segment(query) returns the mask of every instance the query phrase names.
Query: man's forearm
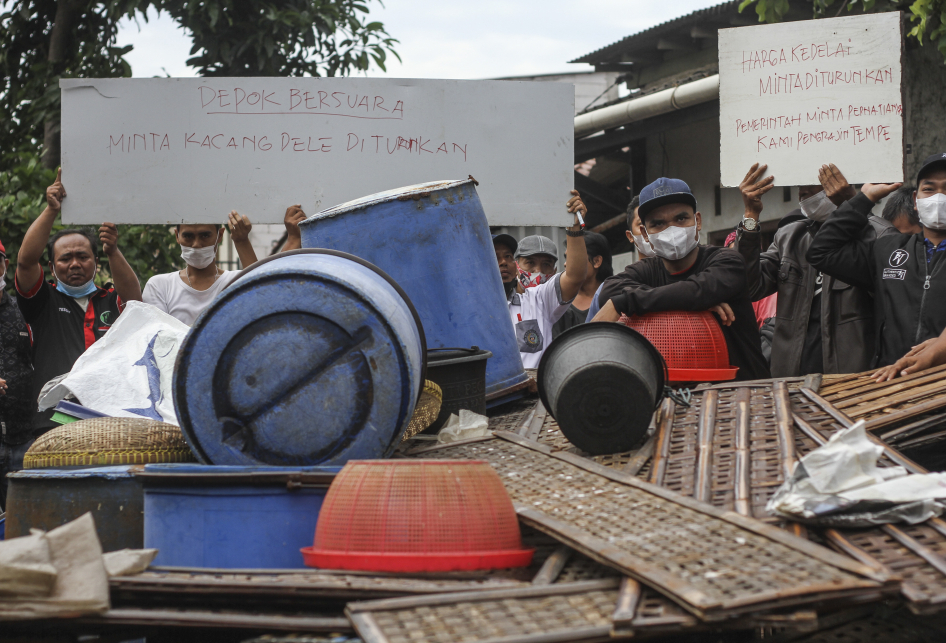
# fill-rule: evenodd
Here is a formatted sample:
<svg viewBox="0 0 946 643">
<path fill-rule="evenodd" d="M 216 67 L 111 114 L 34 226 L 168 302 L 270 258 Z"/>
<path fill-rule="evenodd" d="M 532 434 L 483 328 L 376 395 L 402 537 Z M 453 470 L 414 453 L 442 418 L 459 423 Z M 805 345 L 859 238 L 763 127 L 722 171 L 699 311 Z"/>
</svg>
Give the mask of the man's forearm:
<svg viewBox="0 0 946 643">
<path fill-rule="evenodd" d="M 280 252 L 285 252 L 302 248 L 301 237 L 295 236 L 288 236 L 286 241 L 280 249 Z"/>
<path fill-rule="evenodd" d="M 560 284 L 563 299 L 568 302 L 575 297 L 584 282 L 588 265 L 587 250 L 583 236 L 568 236 L 566 243 L 566 255 L 568 259 L 565 272 L 560 279 Z"/>
<path fill-rule="evenodd" d="M 257 262 L 257 256 L 249 240 L 234 243 L 234 247 L 237 249 L 239 259 L 244 269 L 245 268 Z"/>
<path fill-rule="evenodd" d="M 142 301 L 142 296 L 140 283 L 134 271 L 121 252 L 116 249 L 109 258 L 109 265 L 113 282 L 117 293 L 124 302 L 133 301 Z"/>
<path fill-rule="evenodd" d="M 808 263 L 824 273 L 856 286 L 868 289 L 873 289 L 873 267 L 871 259 L 873 242 L 862 241 L 863 231 L 870 225 L 868 216 L 873 203 L 862 195 L 857 195 L 835 211 L 820 228 L 808 249 L 806 256 Z"/>
<path fill-rule="evenodd" d="M 776 292 L 778 285 L 777 277 L 778 267 L 777 247 L 773 244 L 766 253 L 761 252 L 760 245 L 761 241 L 759 233 L 739 230 L 737 237 L 735 248 L 743 258 L 746 264 L 746 278 L 750 299 L 756 302 Z"/>
<path fill-rule="evenodd" d="M 17 258 L 18 264 L 39 264 L 44 250 L 49 238 L 51 231 L 59 212 L 47 206 L 44 210 L 30 226 L 21 245 Z"/>
</svg>

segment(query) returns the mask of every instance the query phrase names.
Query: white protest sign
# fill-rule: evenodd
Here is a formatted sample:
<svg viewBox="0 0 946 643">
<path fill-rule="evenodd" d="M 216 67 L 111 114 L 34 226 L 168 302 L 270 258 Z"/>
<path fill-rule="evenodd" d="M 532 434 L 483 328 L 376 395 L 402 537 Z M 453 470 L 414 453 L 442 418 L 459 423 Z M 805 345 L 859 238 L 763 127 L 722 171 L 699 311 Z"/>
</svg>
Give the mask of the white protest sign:
<svg viewBox="0 0 946 643">
<path fill-rule="evenodd" d="M 69 192 L 62 209 L 65 223 L 181 223 L 224 222 L 232 209 L 261 224 L 282 222 L 287 206 L 300 203 L 307 214 L 377 192 L 435 180 L 477 178 L 479 194 L 491 225 L 571 225 L 564 205 L 573 184 L 573 134 L 574 88 L 571 84 L 530 82 L 327 78 L 196 78 L 188 79 L 61 79 L 63 182 Z"/>
<path fill-rule="evenodd" d="M 899 12 L 854 16 L 719 30 L 720 100 L 720 151 L 721 185 L 737 187 L 753 162 L 767 163 L 777 185 L 817 185 L 817 170 L 825 163 L 835 163 L 851 183 L 902 181 L 901 25 Z"/>
</svg>

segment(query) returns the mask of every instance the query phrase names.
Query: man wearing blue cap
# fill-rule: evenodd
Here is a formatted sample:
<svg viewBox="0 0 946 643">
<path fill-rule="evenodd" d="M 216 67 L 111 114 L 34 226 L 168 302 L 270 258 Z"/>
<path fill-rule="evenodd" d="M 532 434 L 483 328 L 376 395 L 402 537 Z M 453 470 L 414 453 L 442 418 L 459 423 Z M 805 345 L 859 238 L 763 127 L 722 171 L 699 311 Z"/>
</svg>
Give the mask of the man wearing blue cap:
<svg viewBox="0 0 946 643">
<path fill-rule="evenodd" d="M 638 212 L 642 223 L 643 241 L 651 247 L 655 256 L 630 265 L 621 273 L 605 280 L 599 299 L 600 311 L 592 321 L 618 321 L 621 315 L 641 315 L 653 312 L 677 310 L 691 311 L 714 310 L 720 317 L 731 364 L 739 369 L 736 380 L 769 378 L 769 369 L 762 353 L 759 331 L 748 295 L 745 260 L 732 249 L 700 245 L 699 238 L 702 222 L 695 198 L 685 182 L 679 179 L 661 178 L 641 190 Z"/>
</svg>

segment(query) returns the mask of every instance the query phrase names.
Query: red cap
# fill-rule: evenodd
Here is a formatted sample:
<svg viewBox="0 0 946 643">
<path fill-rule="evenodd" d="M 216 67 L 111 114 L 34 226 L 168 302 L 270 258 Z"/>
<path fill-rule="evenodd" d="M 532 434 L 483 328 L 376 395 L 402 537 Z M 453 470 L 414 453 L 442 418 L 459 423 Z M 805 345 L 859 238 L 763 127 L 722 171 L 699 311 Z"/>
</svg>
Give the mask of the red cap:
<svg viewBox="0 0 946 643">
<path fill-rule="evenodd" d="M 3 254 L 5 257 L 5 248 L 3 245 L 2 241 L 0 241 L 0 254 Z"/>
</svg>

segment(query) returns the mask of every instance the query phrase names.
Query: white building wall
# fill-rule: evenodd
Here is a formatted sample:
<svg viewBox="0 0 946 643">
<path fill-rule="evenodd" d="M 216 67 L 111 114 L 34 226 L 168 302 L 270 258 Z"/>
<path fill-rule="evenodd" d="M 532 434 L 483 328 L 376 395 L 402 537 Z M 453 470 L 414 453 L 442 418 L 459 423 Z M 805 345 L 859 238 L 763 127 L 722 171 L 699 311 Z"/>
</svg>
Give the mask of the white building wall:
<svg viewBox="0 0 946 643">
<path fill-rule="evenodd" d="M 649 182 L 661 176 L 682 179 L 689 185 L 697 200 L 698 209 L 702 216 L 705 243 L 707 233 L 732 229 L 742 220 L 744 209 L 739 189 L 733 188 L 722 188 L 720 194 L 720 210 L 716 212 L 715 193 L 720 178 L 719 141 L 719 125 L 717 120 L 711 119 L 694 123 L 647 138 L 647 175 Z M 790 201 L 784 202 L 782 187 L 776 187 L 763 197 L 762 221 L 777 220 L 797 207 L 797 188 L 792 188 Z"/>
</svg>

